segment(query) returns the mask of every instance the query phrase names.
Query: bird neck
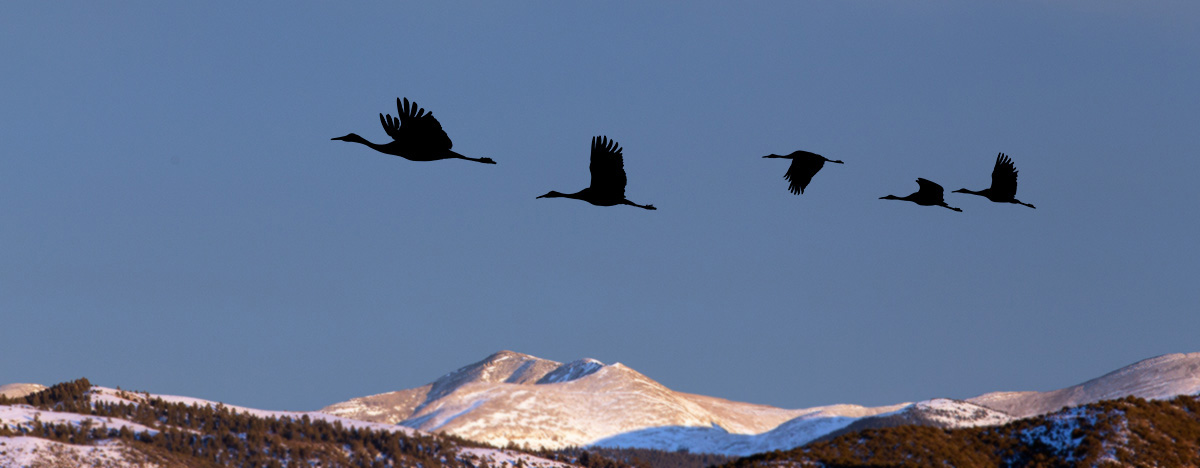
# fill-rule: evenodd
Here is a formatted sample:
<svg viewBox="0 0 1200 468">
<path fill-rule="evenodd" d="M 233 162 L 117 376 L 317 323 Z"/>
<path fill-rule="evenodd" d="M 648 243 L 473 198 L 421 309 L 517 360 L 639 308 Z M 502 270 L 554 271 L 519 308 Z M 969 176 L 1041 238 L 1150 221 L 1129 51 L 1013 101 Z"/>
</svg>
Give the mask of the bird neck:
<svg viewBox="0 0 1200 468">
<path fill-rule="evenodd" d="M 333 140 L 338 140 L 362 144 L 381 152 L 384 152 L 384 145 L 375 144 L 356 134 L 351 133 L 342 137 L 333 138 Z"/>
</svg>

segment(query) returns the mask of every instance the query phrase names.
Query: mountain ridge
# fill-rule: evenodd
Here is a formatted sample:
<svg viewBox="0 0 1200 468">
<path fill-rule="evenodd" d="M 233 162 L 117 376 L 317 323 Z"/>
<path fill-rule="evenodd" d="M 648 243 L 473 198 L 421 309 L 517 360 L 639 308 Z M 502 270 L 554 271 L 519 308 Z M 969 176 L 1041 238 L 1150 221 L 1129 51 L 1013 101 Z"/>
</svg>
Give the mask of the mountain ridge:
<svg viewBox="0 0 1200 468">
<path fill-rule="evenodd" d="M 965 401 L 1008 413 L 1018 418 L 1023 418 L 1056 411 L 1065 406 L 1074 406 L 1133 395 L 1148 399 L 1162 399 L 1180 395 L 1200 393 L 1200 352 L 1167 354 L 1145 359 L 1076 385 L 1046 392 L 990 392 Z"/>
</svg>

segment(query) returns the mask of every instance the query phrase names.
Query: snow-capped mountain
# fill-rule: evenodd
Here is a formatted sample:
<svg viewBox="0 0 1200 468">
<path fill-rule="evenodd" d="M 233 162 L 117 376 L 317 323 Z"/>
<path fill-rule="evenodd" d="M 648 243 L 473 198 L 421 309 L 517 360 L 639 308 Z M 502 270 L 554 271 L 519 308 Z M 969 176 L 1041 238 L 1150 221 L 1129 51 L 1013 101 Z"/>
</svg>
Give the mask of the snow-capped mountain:
<svg viewBox="0 0 1200 468">
<path fill-rule="evenodd" d="M 589 359 L 564 364 L 510 351 L 501 351 L 421 387 L 350 400 L 324 408 L 320 411 L 348 418 L 394 423 L 427 431 L 435 431 L 502 446 L 511 443 L 539 448 L 594 445 L 672 450 L 683 448 L 696 452 L 746 454 L 798 445 L 862 417 L 899 410 L 903 405 L 873 408 L 851 405 L 789 410 L 673 391 L 621 363 L 609 365 Z M 782 425 L 786 430 L 773 432 Z"/>
<path fill-rule="evenodd" d="M 631 447 L 741 455 L 792 448 L 831 434 L 871 427 L 918 424 L 949 428 L 1002 424 L 1017 418 L 1046 413 L 1067 406 L 1132 395 L 1150 399 L 1200 393 L 1200 353 L 1167 355 L 1143 361 L 1077 386 L 1051 392 L 1017 392 L 991 393 L 964 401 L 940 399 L 878 407 L 840 405 L 803 409 L 783 409 L 673 391 L 628 367 L 586 359 L 564 364 L 510 351 L 502 351 L 417 388 L 352 399 L 324 408 L 321 412 L 353 419 L 395 424 L 503 446 L 512 443 L 538 448 L 577 446 Z"/>
</svg>

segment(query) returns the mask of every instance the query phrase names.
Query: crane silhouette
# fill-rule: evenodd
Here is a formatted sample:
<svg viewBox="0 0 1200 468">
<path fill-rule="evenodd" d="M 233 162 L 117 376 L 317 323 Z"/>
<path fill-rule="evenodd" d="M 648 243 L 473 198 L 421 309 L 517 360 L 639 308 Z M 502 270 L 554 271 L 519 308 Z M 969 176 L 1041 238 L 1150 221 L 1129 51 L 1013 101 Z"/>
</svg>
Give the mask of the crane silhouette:
<svg viewBox="0 0 1200 468">
<path fill-rule="evenodd" d="M 802 194 L 814 175 L 822 168 L 825 162 L 844 164 L 843 161 L 829 159 L 817 154 L 806 151 L 795 151 L 788 155 L 784 156 L 773 154 L 762 157 L 765 158 L 778 158 L 791 159 L 792 161 L 787 171 L 783 177 L 790 182 L 789 188 L 790 192 L 797 195 Z"/>
<path fill-rule="evenodd" d="M 627 180 L 623 165 L 622 149 L 617 142 L 608 139 L 604 136 L 597 136 L 592 139 L 590 162 L 591 182 L 589 187 L 572 194 L 565 194 L 555 191 L 551 191 L 535 198 L 571 198 L 585 201 L 598 206 L 629 205 L 649 210 L 655 210 L 654 205 L 640 205 L 625 198 L 625 189 Z"/>
<path fill-rule="evenodd" d="M 398 113 L 396 119 L 389 115 L 379 114 L 380 121 L 386 132 L 394 140 L 390 143 L 380 144 L 373 143 L 354 133 L 330 139 L 364 144 L 377 151 L 415 161 L 432 161 L 446 159 L 462 159 L 494 165 L 495 161 L 489 158 L 471 158 L 452 151 L 452 142 L 438 121 L 432 114 L 406 98 L 402 101 L 397 97 Z"/>
<path fill-rule="evenodd" d="M 957 193 L 965 193 L 983 196 L 994 202 L 1019 204 L 1033 208 L 1037 208 L 1033 205 L 1016 200 L 1015 196 L 1017 185 L 1018 172 L 1011 159 L 1003 153 L 999 153 L 992 174 L 992 182 L 990 187 L 979 191 L 974 191 L 964 188 L 953 191 Z"/>
<path fill-rule="evenodd" d="M 904 197 L 898 197 L 894 195 L 888 195 L 879 198 L 881 199 L 910 201 L 925 206 L 941 206 L 959 212 L 963 211 L 958 208 L 948 206 L 943 199 L 944 190 L 942 186 L 938 184 L 923 178 L 919 178 L 915 181 L 920 185 L 918 191 Z"/>
</svg>

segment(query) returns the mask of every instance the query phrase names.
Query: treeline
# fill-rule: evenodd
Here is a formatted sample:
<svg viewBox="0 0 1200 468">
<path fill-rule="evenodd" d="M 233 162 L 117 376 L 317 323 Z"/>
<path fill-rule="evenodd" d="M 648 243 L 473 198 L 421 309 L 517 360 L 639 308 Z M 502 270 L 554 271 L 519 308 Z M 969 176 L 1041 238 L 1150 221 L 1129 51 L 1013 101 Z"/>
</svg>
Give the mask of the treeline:
<svg viewBox="0 0 1200 468">
<path fill-rule="evenodd" d="M 263 418 L 233 411 L 223 406 L 171 404 L 156 397 L 137 404 L 89 402 L 86 392 L 92 387 L 86 378 L 66 383 L 20 398 L 0 400 L 0 404 L 27 404 L 37 408 L 96 416 L 101 422 L 106 418 L 118 418 L 150 427 L 155 431 L 134 432 L 127 427 L 116 429 L 88 420 L 81 424 L 48 424 L 36 419 L 31 424 L 15 427 L 0 424 L 0 435 L 27 435 L 73 444 L 86 444 L 101 440 L 120 440 L 168 466 L 302 467 L 472 467 L 485 466 L 457 459 L 458 447 L 479 446 L 456 438 L 433 435 L 407 435 L 401 432 L 347 427 L 336 421 L 332 423 L 303 416 L 299 418 Z"/>
<path fill-rule="evenodd" d="M 1013 466 L 1018 467 L 1054 467 L 1099 466 L 1103 460 L 1111 460 L 1125 466 L 1200 466 L 1200 396 L 1182 396 L 1168 401 L 1130 397 L 1082 406 L 1068 413 L 1023 419 L 1002 426 L 958 429 L 942 429 L 925 426 L 904 426 L 867 430 L 843 435 L 828 441 L 815 442 L 793 450 L 764 453 L 741 459 L 726 466 L 730 468 L 766 467 L 787 464 L 835 468 L 848 467 L 916 467 L 939 466 L 975 467 Z M 1059 437 L 1048 443 L 1047 437 Z"/>
<path fill-rule="evenodd" d="M 685 450 L 675 451 L 668 451 L 640 448 L 616 448 L 598 447 L 580 448 L 575 447 L 558 450 L 538 452 L 539 457 L 567 460 L 575 464 L 589 468 L 610 468 L 631 466 L 638 468 L 705 468 L 729 463 L 737 458 L 718 454 L 692 453 Z"/>
</svg>

